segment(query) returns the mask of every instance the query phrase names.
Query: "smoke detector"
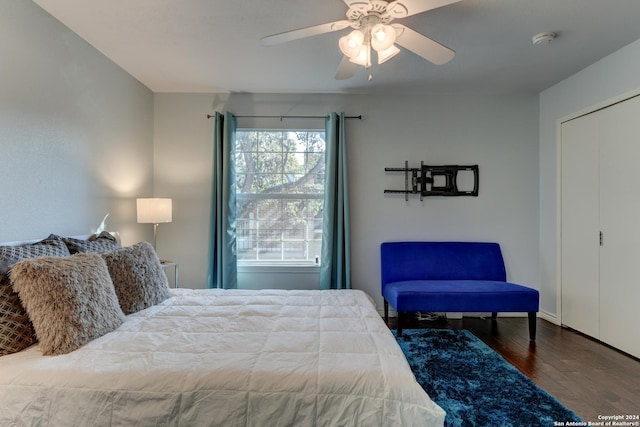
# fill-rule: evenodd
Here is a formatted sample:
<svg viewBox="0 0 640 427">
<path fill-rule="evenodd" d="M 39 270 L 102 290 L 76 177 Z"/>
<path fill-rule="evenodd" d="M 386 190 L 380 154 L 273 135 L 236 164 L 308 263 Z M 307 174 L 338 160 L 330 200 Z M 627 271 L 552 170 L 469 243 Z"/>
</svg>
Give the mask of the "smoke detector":
<svg viewBox="0 0 640 427">
<path fill-rule="evenodd" d="M 544 32 L 536 35 L 532 37 L 532 41 L 533 45 L 544 45 L 548 44 L 553 40 L 556 38 L 556 33 L 550 32 Z"/>
</svg>

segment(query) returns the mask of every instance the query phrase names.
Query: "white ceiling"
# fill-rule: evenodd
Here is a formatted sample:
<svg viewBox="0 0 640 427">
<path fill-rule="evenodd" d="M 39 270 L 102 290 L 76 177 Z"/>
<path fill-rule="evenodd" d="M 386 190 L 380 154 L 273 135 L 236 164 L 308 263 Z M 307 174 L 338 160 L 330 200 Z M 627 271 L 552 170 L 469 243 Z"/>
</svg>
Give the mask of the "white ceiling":
<svg viewBox="0 0 640 427">
<path fill-rule="evenodd" d="M 368 75 L 361 67 L 353 78 L 345 81 L 334 80 L 335 71 L 342 57 L 337 45 L 339 37 L 347 33 L 349 29 L 269 47 L 260 45 L 260 37 L 299 28 L 344 19 L 347 6 L 339 0 L 32 0 L 154 92 L 343 93 L 369 93 L 490 92 L 494 93 L 539 92 L 626 45 L 640 38 L 640 0 L 466 0 L 404 19 L 400 22 L 456 51 L 456 58 L 442 66 L 434 65 L 406 50 L 385 64 L 373 67 L 373 80 L 367 81 Z M 559 35 L 550 45 L 533 46 L 531 39 L 536 33 L 554 31 Z"/>
</svg>

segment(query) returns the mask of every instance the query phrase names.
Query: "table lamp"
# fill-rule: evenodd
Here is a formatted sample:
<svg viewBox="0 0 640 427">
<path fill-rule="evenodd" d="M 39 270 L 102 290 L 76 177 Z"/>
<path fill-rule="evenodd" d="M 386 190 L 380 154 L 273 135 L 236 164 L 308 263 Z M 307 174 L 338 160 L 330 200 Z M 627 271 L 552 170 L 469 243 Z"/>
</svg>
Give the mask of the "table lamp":
<svg viewBox="0 0 640 427">
<path fill-rule="evenodd" d="M 168 198 L 137 198 L 137 223 L 150 223 L 154 224 L 154 234 L 153 243 L 154 251 L 156 248 L 157 228 L 160 223 L 168 223 L 172 222 L 172 199 Z"/>
</svg>

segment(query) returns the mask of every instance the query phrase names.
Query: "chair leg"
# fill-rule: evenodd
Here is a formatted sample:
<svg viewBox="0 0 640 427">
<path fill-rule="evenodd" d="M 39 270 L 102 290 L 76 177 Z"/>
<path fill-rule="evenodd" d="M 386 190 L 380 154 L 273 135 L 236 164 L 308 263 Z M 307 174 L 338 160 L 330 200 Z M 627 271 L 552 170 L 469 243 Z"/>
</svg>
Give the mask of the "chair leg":
<svg viewBox="0 0 640 427">
<path fill-rule="evenodd" d="M 495 312 L 492 312 L 492 317 L 491 315 L 492 320 L 496 320 L 497 318 L 497 314 L 499 313 Z"/>
<path fill-rule="evenodd" d="M 397 337 L 402 337 L 402 321 L 404 317 L 402 312 L 398 312 L 397 315 Z"/>
<path fill-rule="evenodd" d="M 528 315 L 529 335 L 531 341 L 535 341 L 536 337 L 536 312 L 529 312 Z"/>
<path fill-rule="evenodd" d="M 388 323 L 389 305 L 386 299 L 384 299 L 384 317 L 385 323 L 387 323 L 388 325 Z"/>
</svg>

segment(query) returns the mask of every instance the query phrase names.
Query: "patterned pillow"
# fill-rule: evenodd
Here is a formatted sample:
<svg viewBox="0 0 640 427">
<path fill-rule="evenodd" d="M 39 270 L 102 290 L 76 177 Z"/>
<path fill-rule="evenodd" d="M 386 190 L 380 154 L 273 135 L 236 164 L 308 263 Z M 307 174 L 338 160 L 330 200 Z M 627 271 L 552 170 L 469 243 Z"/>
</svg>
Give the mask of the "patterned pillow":
<svg viewBox="0 0 640 427">
<path fill-rule="evenodd" d="M 7 279 L 0 279 L 0 311 L 0 356 L 6 355 L 20 351 L 28 347 L 36 342 L 35 332 L 29 319 L 20 301 L 18 294 L 14 292 L 11 285 Z"/>
<path fill-rule="evenodd" d="M 92 235 L 86 240 L 78 239 L 67 237 L 61 237 L 55 236 L 63 241 L 67 246 L 71 254 L 83 252 L 95 252 L 97 253 L 110 251 L 122 247 L 115 237 L 108 232 L 104 231 L 97 235 Z M 55 237 L 53 235 L 49 237 Z"/>
<path fill-rule="evenodd" d="M 0 246 L 0 356 L 17 352 L 28 347 L 36 342 L 36 337 L 31 323 L 17 293 L 13 289 L 8 273 L 14 264 L 24 259 L 47 256 L 69 256 L 69 252 L 63 241 L 48 238 L 40 242 L 16 246 Z"/>
<path fill-rule="evenodd" d="M 79 253 L 68 257 L 60 258 L 52 257 L 23 260 L 14 265 L 10 274 L 14 289 L 18 292 L 21 299 L 32 322 L 40 344 L 40 348 L 44 355 L 55 355 L 68 353 L 99 337 L 112 331 L 121 325 L 125 318 L 120 308 L 106 264 L 99 254 L 89 253 Z"/>
<path fill-rule="evenodd" d="M 106 261 L 122 311 L 126 314 L 131 314 L 160 303 L 170 297 L 167 277 L 162 269 L 160 262 L 151 244 L 144 242 L 122 248 L 106 253 L 101 254 Z"/>
</svg>

